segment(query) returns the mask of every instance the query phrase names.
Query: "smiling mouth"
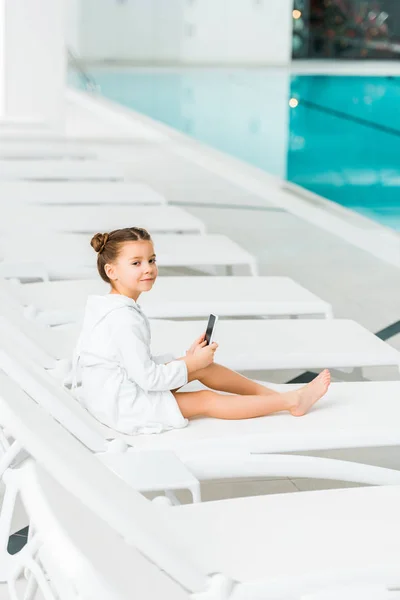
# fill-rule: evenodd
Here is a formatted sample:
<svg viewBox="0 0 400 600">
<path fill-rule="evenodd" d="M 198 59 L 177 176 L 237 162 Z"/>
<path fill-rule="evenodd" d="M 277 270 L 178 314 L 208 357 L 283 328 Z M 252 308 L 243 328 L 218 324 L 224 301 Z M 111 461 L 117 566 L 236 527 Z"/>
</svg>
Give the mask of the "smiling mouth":
<svg viewBox="0 0 400 600">
<path fill-rule="evenodd" d="M 147 279 L 140 280 L 143 282 L 148 281 L 153 281 L 153 279 L 151 278 Z"/>
</svg>

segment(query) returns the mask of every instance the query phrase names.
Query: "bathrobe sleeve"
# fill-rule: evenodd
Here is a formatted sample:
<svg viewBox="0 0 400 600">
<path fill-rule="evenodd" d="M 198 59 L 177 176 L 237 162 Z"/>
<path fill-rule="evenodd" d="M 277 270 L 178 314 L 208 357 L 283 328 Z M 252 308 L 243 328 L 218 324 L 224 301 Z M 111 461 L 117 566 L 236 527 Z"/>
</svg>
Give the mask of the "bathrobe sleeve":
<svg viewBox="0 0 400 600">
<path fill-rule="evenodd" d="M 152 355 L 152 360 L 157 364 L 164 364 L 169 363 L 175 360 L 175 357 L 171 354 L 164 354 L 162 355 Z"/>
<path fill-rule="evenodd" d="M 113 329 L 112 337 L 118 351 L 120 358 L 129 378 L 145 391 L 165 391 L 175 389 L 181 387 L 187 383 L 188 379 L 187 367 L 184 361 L 173 360 L 167 364 L 158 364 L 160 357 L 152 357 L 150 351 L 142 325 L 136 316 L 132 315 L 130 319 L 122 323 L 118 323 Z"/>
</svg>

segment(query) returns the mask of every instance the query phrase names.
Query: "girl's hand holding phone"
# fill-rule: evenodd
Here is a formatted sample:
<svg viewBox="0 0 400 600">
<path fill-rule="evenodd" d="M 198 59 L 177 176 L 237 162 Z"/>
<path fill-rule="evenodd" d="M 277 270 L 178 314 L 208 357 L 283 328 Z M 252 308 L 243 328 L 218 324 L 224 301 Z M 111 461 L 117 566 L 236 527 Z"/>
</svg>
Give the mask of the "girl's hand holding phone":
<svg viewBox="0 0 400 600">
<path fill-rule="evenodd" d="M 215 342 L 208 346 L 204 339 L 201 341 L 204 335 L 198 338 L 187 352 L 185 360 L 189 371 L 194 371 L 199 370 L 205 368 L 214 362 L 214 355 L 219 345 Z"/>
<path fill-rule="evenodd" d="M 191 346 L 186 352 L 186 356 L 193 355 L 195 351 L 199 346 L 204 347 L 206 344 L 205 337 L 205 333 L 203 333 L 200 337 L 195 340 Z"/>
</svg>

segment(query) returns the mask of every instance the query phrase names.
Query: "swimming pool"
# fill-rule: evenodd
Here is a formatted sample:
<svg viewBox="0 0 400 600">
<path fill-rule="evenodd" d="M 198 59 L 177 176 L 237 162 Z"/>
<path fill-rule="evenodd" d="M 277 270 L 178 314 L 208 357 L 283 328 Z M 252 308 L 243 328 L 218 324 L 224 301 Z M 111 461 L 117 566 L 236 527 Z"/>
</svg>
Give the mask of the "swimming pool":
<svg viewBox="0 0 400 600">
<path fill-rule="evenodd" d="M 152 71 L 96 69 L 91 72 L 104 96 L 167 124 L 203 142 L 352 209 L 400 232 L 400 78 L 391 77 L 335 76 L 308 75 L 291 77 L 277 70 L 216 70 Z"/>
</svg>

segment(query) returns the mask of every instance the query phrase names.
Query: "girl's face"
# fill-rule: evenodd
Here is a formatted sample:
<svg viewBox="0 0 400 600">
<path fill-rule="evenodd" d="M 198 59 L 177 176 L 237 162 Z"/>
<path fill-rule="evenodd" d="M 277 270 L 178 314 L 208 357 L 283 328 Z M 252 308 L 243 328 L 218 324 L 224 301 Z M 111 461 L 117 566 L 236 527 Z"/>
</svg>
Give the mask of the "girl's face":
<svg viewBox="0 0 400 600">
<path fill-rule="evenodd" d="M 150 241 L 137 241 L 125 242 L 122 247 L 116 262 L 105 266 L 105 272 L 112 282 L 113 288 L 116 292 L 132 298 L 136 301 L 142 292 L 150 291 L 158 275 L 156 260 L 153 243 Z"/>
</svg>

